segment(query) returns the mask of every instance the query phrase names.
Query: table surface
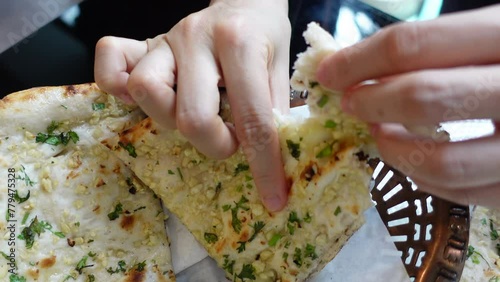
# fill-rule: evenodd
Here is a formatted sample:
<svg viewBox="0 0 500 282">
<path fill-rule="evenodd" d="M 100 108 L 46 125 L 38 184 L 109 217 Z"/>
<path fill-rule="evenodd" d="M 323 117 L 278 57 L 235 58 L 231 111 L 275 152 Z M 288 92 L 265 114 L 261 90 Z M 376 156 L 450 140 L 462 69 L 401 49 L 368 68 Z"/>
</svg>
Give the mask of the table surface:
<svg viewBox="0 0 500 282">
<path fill-rule="evenodd" d="M 58 17 L 67 9 L 83 1 L 84 0 L 2 0 L 0 7 L 0 53 L 8 49 L 18 43 L 23 44 L 29 42 L 30 38 L 37 30 Z"/>
</svg>

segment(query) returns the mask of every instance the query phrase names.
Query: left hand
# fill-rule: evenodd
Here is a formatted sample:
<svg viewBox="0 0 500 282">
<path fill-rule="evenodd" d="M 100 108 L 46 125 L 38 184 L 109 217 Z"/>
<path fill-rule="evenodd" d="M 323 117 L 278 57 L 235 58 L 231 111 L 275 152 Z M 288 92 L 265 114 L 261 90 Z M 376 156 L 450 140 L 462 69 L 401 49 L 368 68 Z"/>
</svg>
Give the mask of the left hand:
<svg viewBox="0 0 500 282">
<path fill-rule="evenodd" d="M 284 0 L 212 0 L 209 7 L 186 17 L 165 34 L 143 41 L 112 37 L 105 37 L 98 42 L 96 49 L 95 77 L 98 85 L 105 91 L 130 102 L 135 102 L 158 123 L 169 128 L 176 128 L 201 152 L 211 158 L 221 159 L 229 157 L 241 146 L 247 157 L 259 194 L 268 210 L 277 211 L 285 206 L 288 196 L 277 131 L 272 111 L 273 107 L 286 114 L 289 107 L 289 60 L 290 24 L 287 11 L 288 2 Z M 235 122 L 234 126 L 224 122 L 218 115 L 220 98 L 218 86 L 225 86 Z"/>
<path fill-rule="evenodd" d="M 431 125 L 445 121 L 487 118 L 500 122 L 500 5 L 487 8 L 445 16 L 431 21 L 396 24 L 353 46 L 344 49 L 326 58 L 322 63 L 317 73 L 318 81 L 328 87 L 345 93 L 342 103 L 344 110 L 374 125 L 372 132 L 384 161 L 411 177 L 421 190 L 463 204 L 478 204 L 500 207 L 500 135 L 498 131 L 492 136 L 461 142 L 441 142 L 409 133 L 402 125 Z M 360 84 L 368 80 L 377 80 L 375 84 Z"/>
</svg>

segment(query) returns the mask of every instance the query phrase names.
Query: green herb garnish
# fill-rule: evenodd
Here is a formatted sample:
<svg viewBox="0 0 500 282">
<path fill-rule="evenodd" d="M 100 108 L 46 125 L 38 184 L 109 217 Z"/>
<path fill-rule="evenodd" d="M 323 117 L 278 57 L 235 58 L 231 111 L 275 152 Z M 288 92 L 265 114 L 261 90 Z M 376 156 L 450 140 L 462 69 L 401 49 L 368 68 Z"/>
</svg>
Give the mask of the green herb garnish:
<svg viewBox="0 0 500 282">
<path fill-rule="evenodd" d="M 14 199 L 19 203 L 22 203 L 28 200 L 30 196 L 30 191 L 28 191 L 27 195 L 24 197 L 20 197 L 18 193 L 18 191 L 17 189 L 14 195 Z"/>
<path fill-rule="evenodd" d="M 336 128 L 337 124 L 337 123 L 332 120 L 327 120 L 324 125 L 325 128 Z"/>
<path fill-rule="evenodd" d="M 101 110 L 105 109 L 105 103 L 92 103 L 92 109 L 95 111 Z"/>
<path fill-rule="evenodd" d="M 337 207 L 334 212 L 335 217 L 336 216 L 339 215 L 342 211 L 340 206 L 337 206 Z"/>
<path fill-rule="evenodd" d="M 333 152 L 332 145 L 329 144 L 320 151 L 318 153 L 316 156 L 316 158 L 322 158 L 331 156 Z"/>
<path fill-rule="evenodd" d="M 108 214 L 108 217 L 110 221 L 117 219 L 123 211 L 123 207 L 121 203 L 118 203 L 115 207 L 114 211 Z"/>
<path fill-rule="evenodd" d="M 307 244 L 305 249 L 304 256 L 304 257 L 308 257 L 314 260 L 318 258 L 317 254 L 315 252 L 315 246 L 311 245 L 312 244 Z"/>
<path fill-rule="evenodd" d="M 254 232 L 253 234 L 248 241 L 250 242 L 254 240 L 259 232 L 264 228 L 265 224 L 265 223 L 261 221 L 257 221 L 259 222 L 254 223 L 253 229 L 254 227 Z"/>
<path fill-rule="evenodd" d="M 288 139 L 286 141 L 288 149 L 292 157 L 293 157 L 298 160 L 300 156 L 301 153 L 300 148 L 300 143 L 294 143 L 292 140 Z"/>
<path fill-rule="evenodd" d="M 233 208 L 231 208 L 232 222 L 232 226 L 234 230 L 238 233 L 240 233 L 242 226 L 241 227 L 241 222 L 238 217 L 237 215 L 240 208 L 244 210 L 249 210 L 249 208 L 243 205 L 248 202 L 248 200 L 245 196 L 241 196 L 240 200 L 237 202 Z"/>
<path fill-rule="evenodd" d="M 235 260 L 229 260 L 229 255 L 224 255 L 224 262 L 222 268 L 231 274 L 235 273 L 234 272 L 234 268 Z"/>
<path fill-rule="evenodd" d="M 499 237 L 499 235 L 497 231 L 494 227 L 493 222 L 494 221 L 490 219 L 490 236 L 491 240 L 497 240 Z"/>
<path fill-rule="evenodd" d="M 326 95 L 324 95 L 318 100 L 317 105 L 321 108 L 322 108 L 328 103 L 329 99 L 330 98 Z"/>
<path fill-rule="evenodd" d="M 21 164 L 20 173 L 24 174 L 23 176 L 19 175 L 15 178 L 18 180 L 24 181 L 26 186 L 32 186 L 37 183 L 33 181 L 32 181 L 25 171 L 25 167 L 22 165 Z M 28 196 L 26 197 L 29 197 L 29 193 Z M 17 190 L 16 193 L 17 195 Z"/>
<path fill-rule="evenodd" d="M 183 175 L 179 167 L 176 168 L 178 173 L 181 180 L 182 181 L 184 181 Z"/>
<path fill-rule="evenodd" d="M 244 264 L 240 273 L 240 274 L 237 275 L 237 277 L 243 280 L 246 279 L 255 280 L 256 278 L 254 272 L 255 274 L 255 268 L 250 264 Z"/>
<path fill-rule="evenodd" d="M 238 254 L 239 253 L 243 252 L 246 248 L 246 241 L 239 241 L 236 243 L 240 244 L 237 249 L 238 250 Z"/>
<path fill-rule="evenodd" d="M 295 251 L 293 257 L 293 261 L 297 266 L 301 267 L 302 265 L 302 252 L 300 248 L 295 248 Z"/>
<path fill-rule="evenodd" d="M 110 266 L 107 270 L 108 273 L 112 274 L 122 272 L 126 272 L 126 264 L 124 260 L 120 260 L 117 264 L 119 265 L 113 270 L 112 266 L 111 268 Z"/>
<path fill-rule="evenodd" d="M 124 143 L 120 141 L 119 143 L 118 141 L 118 145 L 127 151 L 129 155 L 130 156 L 134 158 L 138 157 L 134 146 L 130 143 L 124 144 Z"/>
<path fill-rule="evenodd" d="M 11 274 L 9 277 L 9 282 L 26 282 L 26 278 L 22 276 L 15 274 Z"/>
<path fill-rule="evenodd" d="M 92 267 L 95 265 L 87 265 L 87 262 L 88 256 L 84 256 L 78 263 L 75 268 L 76 272 L 77 270 L 79 274 L 82 274 L 83 269 L 86 268 Z"/>
<path fill-rule="evenodd" d="M 238 175 L 240 172 L 244 171 L 248 171 L 249 169 L 249 165 L 247 164 L 239 163 L 235 169 L 234 176 Z"/>
<path fill-rule="evenodd" d="M 268 245 L 274 247 L 272 246 L 276 246 L 277 242 L 284 236 L 280 234 L 274 234 L 270 240 L 269 239 Z"/>
<path fill-rule="evenodd" d="M 135 268 L 136 271 L 140 272 L 144 271 L 146 264 L 146 262 L 144 261 L 139 263 L 138 263 Z"/>
<path fill-rule="evenodd" d="M 309 212 L 307 212 L 305 217 L 303 218 L 304 222 L 309 223 L 311 223 L 312 219 L 312 218 Z"/>
<path fill-rule="evenodd" d="M 206 243 L 212 244 L 218 241 L 218 236 L 216 234 L 212 233 L 204 233 L 204 239 L 208 242 Z"/>
</svg>

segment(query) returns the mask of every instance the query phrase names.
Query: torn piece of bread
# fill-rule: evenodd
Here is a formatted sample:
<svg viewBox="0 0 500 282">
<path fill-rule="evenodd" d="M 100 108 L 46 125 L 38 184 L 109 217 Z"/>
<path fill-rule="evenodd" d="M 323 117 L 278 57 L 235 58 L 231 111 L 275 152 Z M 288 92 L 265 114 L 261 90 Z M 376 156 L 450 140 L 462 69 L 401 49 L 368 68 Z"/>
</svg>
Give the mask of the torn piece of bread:
<svg viewBox="0 0 500 282">
<path fill-rule="evenodd" d="M 103 143 L 128 165 L 135 174 L 161 198 L 170 211 L 175 213 L 225 272 L 228 278 L 234 281 L 303 281 L 319 270 L 335 256 L 349 238 L 364 222 L 363 213 L 371 204 L 368 187 L 372 172 L 366 162 L 367 157 L 365 149 L 371 146 L 372 140 L 368 134 L 366 125 L 340 112 L 338 94 L 331 92 L 314 82 L 314 71 L 321 57 L 333 51 L 333 38 L 313 23 L 305 34 L 307 40 L 313 45 L 297 60 L 294 84 L 310 91 L 308 103 L 312 115 L 308 118 L 277 117 L 280 144 L 287 177 L 290 181 L 289 202 L 286 208 L 280 212 L 270 213 L 262 206 L 245 157 L 240 151 L 225 161 L 210 160 L 201 154 L 177 131 L 163 129 L 149 118 Z"/>
</svg>

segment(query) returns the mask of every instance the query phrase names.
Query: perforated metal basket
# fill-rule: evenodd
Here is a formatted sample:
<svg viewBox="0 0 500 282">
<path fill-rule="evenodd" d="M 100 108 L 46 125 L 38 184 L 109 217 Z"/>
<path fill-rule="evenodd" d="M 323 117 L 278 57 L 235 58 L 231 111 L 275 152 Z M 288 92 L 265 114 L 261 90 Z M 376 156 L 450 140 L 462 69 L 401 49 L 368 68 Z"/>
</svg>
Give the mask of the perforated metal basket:
<svg viewBox="0 0 500 282">
<path fill-rule="evenodd" d="M 374 170 L 375 185 L 371 192 L 372 198 L 376 203 L 376 208 L 401 254 L 404 265 L 412 281 L 424 282 L 431 281 L 459 281 L 465 263 L 469 236 L 470 220 L 468 207 L 455 204 L 416 190 L 417 188 L 405 175 L 378 160 L 371 160 L 370 164 Z"/>
</svg>

